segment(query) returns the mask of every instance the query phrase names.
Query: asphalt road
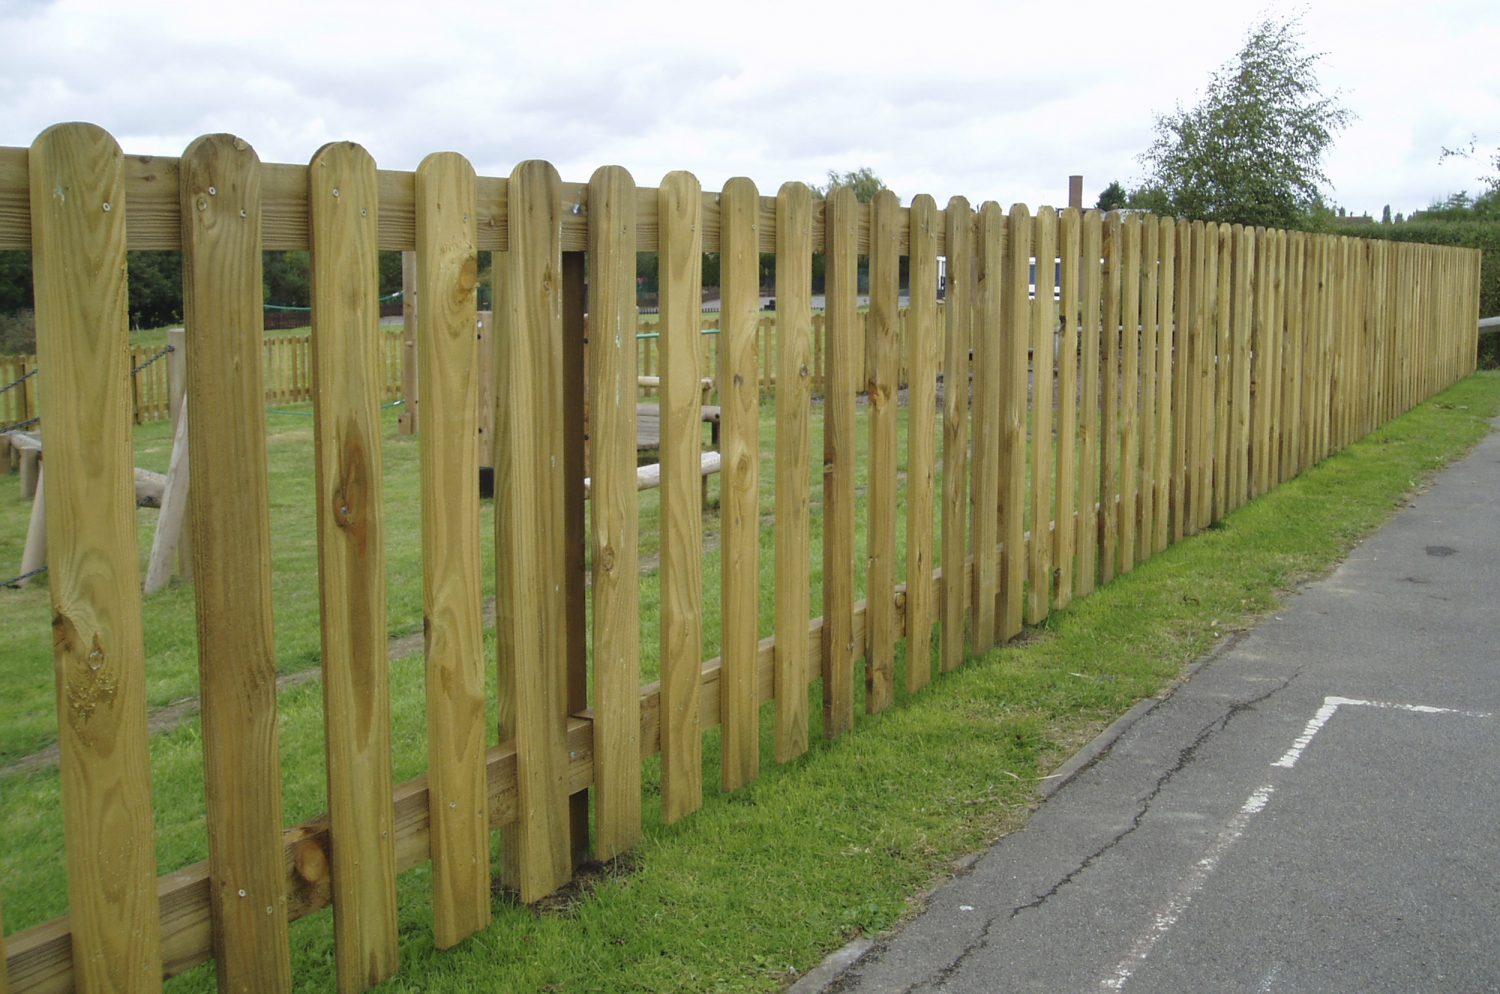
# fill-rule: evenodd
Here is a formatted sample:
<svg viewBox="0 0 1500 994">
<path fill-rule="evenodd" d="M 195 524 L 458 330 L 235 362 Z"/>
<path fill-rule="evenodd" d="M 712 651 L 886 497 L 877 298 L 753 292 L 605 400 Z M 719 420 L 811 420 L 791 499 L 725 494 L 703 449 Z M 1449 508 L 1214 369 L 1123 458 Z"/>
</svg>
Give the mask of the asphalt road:
<svg viewBox="0 0 1500 994">
<path fill-rule="evenodd" d="M 1500 992 L 1500 433 L 1493 433 L 1465 460 L 1451 467 L 1331 575 L 1297 593 L 1284 610 L 1215 655 L 1172 695 L 1136 719 L 1105 754 L 1043 804 L 1023 831 L 1006 838 L 932 898 L 929 910 L 826 987 L 827 991 L 884 994 L 927 992 Z"/>
</svg>

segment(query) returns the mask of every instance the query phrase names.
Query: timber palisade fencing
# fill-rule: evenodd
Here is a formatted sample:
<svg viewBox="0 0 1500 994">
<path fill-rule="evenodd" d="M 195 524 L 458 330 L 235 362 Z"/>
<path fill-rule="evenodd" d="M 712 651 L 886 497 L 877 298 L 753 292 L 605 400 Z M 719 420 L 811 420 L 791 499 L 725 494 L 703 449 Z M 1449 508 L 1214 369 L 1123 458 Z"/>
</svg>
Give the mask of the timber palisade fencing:
<svg viewBox="0 0 1500 994">
<path fill-rule="evenodd" d="M 795 182 L 766 198 L 745 178 L 714 194 L 680 171 L 645 189 L 617 166 L 568 184 L 546 162 L 523 162 L 506 178 L 479 177 L 459 154 L 434 153 L 414 173 L 381 171 L 357 144 L 328 144 L 305 166 L 261 164 L 245 142 L 223 134 L 194 140 L 180 159 L 126 157 L 105 131 L 77 123 L 50 128 L 28 149 L 0 149 L 0 248 L 33 251 L 44 435 L 69 916 L 6 938 L 10 991 L 140 990 L 213 957 L 222 988 L 284 991 L 292 985 L 287 922 L 333 905 L 338 988 L 358 992 L 398 971 L 396 874 L 431 860 L 435 943 L 444 948 L 485 927 L 491 912 L 490 832 L 501 831 L 503 880 L 530 903 L 566 884 L 584 857 L 614 858 L 642 840 L 642 758 L 660 753 L 663 817 L 679 820 L 702 804 L 704 731 L 722 727 L 722 785 L 732 790 L 758 777 L 761 707 L 774 706 L 774 759 L 784 763 L 809 748 L 809 684 L 821 683 L 823 735 L 838 736 L 897 696 L 897 643 L 906 642 L 905 689 L 914 691 L 1367 433 L 1475 368 L 1478 252 L 1125 215 L 914 199 L 907 209 L 888 191 L 863 206 L 843 189 L 821 201 Z M 132 468 L 124 252 L 139 248 L 184 253 L 191 485 L 209 859 L 159 875 L 155 855 Z M 329 813 L 303 825 L 282 825 L 268 521 L 261 259 L 266 249 L 312 250 L 312 368 Z M 429 767 L 425 778 L 392 783 L 379 404 L 386 393 L 376 283 L 378 250 L 416 252 Z M 660 621 L 641 619 L 636 476 L 636 257 L 660 252 Z M 486 749 L 474 284 L 478 250 L 495 250 L 495 527 L 500 745 Z M 702 378 L 712 375 L 722 410 L 720 589 L 705 584 L 700 474 Z M 762 406 L 774 414 L 774 632 L 763 639 L 758 627 Z M 776 253 L 775 392 L 763 402 L 757 361 L 760 252 Z M 703 364 L 700 258 L 721 253 L 723 304 L 713 370 Z M 821 501 L 822 616 L 810 618 L 811 514 Z M 810 271 L 814 253 L 826 256 L 826 310 L 816 346 Z M 705 663 L 705 603 L 721 599 L 721 654 Z M 642 686 L 640 645 L 660 641 L 661 681 Z M 901 256 L 915 288 L 898 345 Z M 857 429 L 868 430 L 868 485 L 856 490 Z M 814 414 L 823 427 L 821 492 L 811 474 Z M 869 314 L 857 298 L 859 257 L 869 258 Z M 814 354 L 823 357 L 823 400 L 812 403 Z M 856 561 L 856 511 L 863 506 L 866 555 Z"/>
</svg>

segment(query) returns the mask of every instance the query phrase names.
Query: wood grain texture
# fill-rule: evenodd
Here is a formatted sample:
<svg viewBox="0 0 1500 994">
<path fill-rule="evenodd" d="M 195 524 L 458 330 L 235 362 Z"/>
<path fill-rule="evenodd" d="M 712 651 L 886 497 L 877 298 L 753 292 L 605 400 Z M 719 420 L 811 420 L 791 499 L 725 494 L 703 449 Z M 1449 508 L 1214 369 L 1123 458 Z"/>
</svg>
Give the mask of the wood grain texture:
<svg viewBox="0 0 1500 994">
<path fill-rule="evenodd" d="M 1140 377 L 1143 316 L 1141 310 L 1141 216 L 1132 212 L 1123 219 L 1122 293 L 1120 335 L 1121 380 L 1120 399 L 1120 439 L 1118 507 L 1118 568 L 1120 573 L 1132 572 L 1137 556 L 1137 541 L 1140 438 Z"/>
<path fill-rule="evenodd" d="M 1217 389 L 1216 369 L 1218 358 L 1217 330 L 1219 301 L 1218 292 L 1218 240 L 1216 224 L 1208 223 L 1203 226 L 1201 246 L 1203 266 L 1200 332 L 1197 355 L 1199 367 L 1198 416 L 1194 431 L 1199 434 L 1199 458 L 1196 469 L 1194 512 L 1196 530 L 1202 530 L 1213 522 L 1214 461 L 1216 450 L 1215 424 Z"/>
<path fill-rule="evenodd" d="M 478 272 L 474 169 L 457 153 L 435 153 L 424 158 L 417 171 L 415 276 L 421 307 L 416 316 L 418 386 L 424 401 L 420 437 L 424 609 L 434 929 L 435 946 L 448 949 L 490 922 L 488 817 L 485 801 L 486 729 L 479 496 L 479 392 L 476 291 Z"/>
<path fill-rule="evenodd" d="M 1026 622 L 1035 625 L 1048 617 L 1054 585 L 1051 528 L 1056 509 L 1054 494 L 1056 467 L 1053 425 L 1057 330 L 1053 300 L 1056 281 L 1057 216 L 1053 207 L 1040 207 L 1033 223 L 1033 253 L 1035 269 L 1035 293 L 1030 309 L 1031 391 L 1032 395 L 1030 540 L 1028 550 Z"/>
<path fill-rule="evenodd" d="M 1032 220 L 1025 205 L 1013 205 L 1003 223 L 997 206 L 981 213 L 981 255 L 997 286 L 989 291 L 981 284 L 981 310 L 996 305 L 1000 348 L 998 375 L 1000 421 L 998 475 L 998 508 L 992 504 L 984 512 L 998 519 L 998 539 L 1002 546 L 997 607 L 997 638 L 1003 642 L 1021 633 L 1027 568 L 1025 532 L 1027 445 L 1028 346 L 1030 339 L 1029 273 L 1032 238 Z"/>
<path fill-rule="evenodd" d="M 636 275 L 634 179 L 623 168 L 612 166 L 596 170 L 589 187 L 590 239 L 588 399 L 592 511 L 590 515 L 593 612 L 593 689 L 596 752 L 595 855 L 606 861 L 636 846 L 641 838 L 641 769 L 639 737 L 640 625 L 636 466 Z"/>
<path fill-rule="evenodd" d="M 333 877 L 338 988 L 346 993 L 363 990 L 394 974 L 398 968 L 386 610 L 381 434 L 379 409 L 378 314 L 377 192 L 374 163 L 366 151 L 350 142 L 325 145 L 312 160 L 309 196 L 312 246 L 312 343 L 314 368 L 317 513 L 329 803 L 333 837 Z"/>
<path fill-rule="evenodd" d="M 973 313 L 975 215 L 965 198 L 951 198 L 946 210 L 946 278 L 944 310 L 943 403 L 943 485 L 941 643 L 941 668 L 946 673 L 961 666 L 966 656 L 965 634 L 969 599 L 963 566 L 967 557 L 968 477 L 968 415 Z"/>
<path fill-rule="evenodd" d="M 825 201 L 828 248 L 826 261 L 827 379 L 825 398 L 823 510 L 824 514 L 823 613 L 825 627 L 821 655 L 825 736 L 833 739 L 854 726 L 854 667 L 858 648 L 854 639 L 855 481 L 857 450 L 855 435 L 855 398 L 858 373 L 856 341 L 858 322 L 857 279 L 859 206 L 851 190 L 844 186 L 831 191 Z"/>
<path fill-rule="evenodd" d="M 503 490 L 497 472 L 497 512 L 507 519 L 502 530 L 509 547 L 497 549 L 497 570 L 505 572 L 509 608 L 500 620 L 509 629 L 501 640 L 502 740 L 514 736 L 517 751 L 519 821 L 506 841 L 508 874 L 524 902 L 535 902 L 568 882 L 573 871 L 566 743 L 569 651 L 567 597 L 565 402 L 561 183 L 553 166 L 534 159 L 517 166 L 510 179 L 510 248 L 506 255 L 504 318 L 498 337 L 507 376 L 500 402 L 507 439 Z"/>
<path fill-rule="evenodd" d="M 876 714 L 894 702 L 895 649 L 897 639 L 893 598 L 895 589 L 899 410 L 897 400 L 900 352 L 897 340 L 900 259 L 897 232 L 899 201 L 893 191 L 883 190 L 876 194 L 872 207 L 870 267 L 870 308 L 866 322 L 866 353 L 870 467 L 868 493 L 869 522 L 867 536 L 868 563 L 869 637 L 866 656 L 866 710 Z"/>
<path fill-rule="evenodd" d="M 1078 564 L 1076 586 L 1078 596 L 1085 596 L 1095 590 L 1099 559 L 1100 439 L 1101 402 L 1100 393 L 1102 217 L 1098 211 L 1087 211 L 1082 221 L 1083 287 L 1080 320 L 1080 361 L 1082 369 L 1080 399 L 1079 511 L 1076 538 Z"/>
<path fill-rule="evenodd" d="M 1152 556 L 1155 524 L 1158 368 L 1159 309 L 1160 223 L 1156 217 L 1147 215 L 1141 218 L 1141 300 L 1139 430 L 1138 525 L 1135 553 L 1138 563 Z"/>
<path fill-rule="evenodd" d="M 145 701 L 145 665 L 136 536 L 129 380 L 123 156 L 111 136 L 90 124 L 49 127 L 31 147 L 29 159 L 40 413 L 46 425 L 46 524 L 61 765 L 61 788 L 75 984 L 80 991 L 155 991 L 162 985 L 159 913 L 151 900 L 156 873 Z"/>
<path fill-rule="evenodd" d="M 973 311 L 972 409 L 973 441 L 971 487 L 972 491 L 974 567 L 972 602 L 975 649 L 983 653 L 1003 638 L 997 618 L 997 604 L 1002 585 L 1000 558 L 997 551 L 1001 538 L 999 527 L 1001 481 L 1005 473 L 1001 411 L 1001 381 L 1003 356 L 1006 344 L 1002 322 L 1002 278 L 1005 237 L 1003 215 L 992 201 L 980 206 L 975 255 L 975 295 Z"/>
<path fill-rule="evenodd" d="M 192 332 L 187 354 L 185 411 L 189 411 L 197 450 L 189 463 L 200 683 L 216 968 L 220 990 L 273 992 L 291 989 L 286 892 L 281 856 L 282 804 L 277 726 L 269 513 L 264 408 L 259 160 L 247 144 L 226 134 L 193 141 L 181 158 L 180 189 L 188 222 L 183 227 L 184 319 Z"/>
<path fill-rule="evenodd" d="M 758 195 L 752 181 L 739 177 L 726 183 L 721 204 L 723 249 L 721 257 L 723 292 L 718 386 L 722 411 L 721 448 L 724 458 L 721 491 L 723 718 L 722 786 L 730 792 L 757 779 L 759 768 L 759 699 L 754 667 L 758 633 L 760 524 L 758 500 L 759 434 L 759 391 L 755 348 L 759 311 Z"/>
<path fill-rule="evenodd" d="M 813 344 L 811 304 L 813 194 L 804 183 L 786 183 L 777 194 L 777 248 L 776 252 L 777 348 L 775 520 L 775 759 L 784 764 L 808 749 L 809 721 L 807 689 L 811 668 L 808 616 L 811 609 L 811 510 L 810 433 Z"/>
<path fill-rule="evenodd" d="M 1216 349 L 1213 422 L 1212 493 L 1212 522 L 1222 520 L 1230 506 L 1232 461 L 1230 455 L 1232 437 L 1234 349 L 1233 345 L 1234 307 L 1233 229 L 1229 223 L 1216 225 L 1217 243 L 1217 285 L 1214 334 Z"/>
<path fill-rule="evenodd" d="M 1231 475 L 1231 508 L 1243 506 L 1249 498 L 1249 463 L 1251 452 L 1252 317 L 1254 306 L 1252 273 L 1255 259 L 1254 229 L 1236 224 L 1234 232 L 1235 269 L 1234 273 L 1236 305 L 1233 330 L 1234 343 L 1232 448 L 1234 453 Z"/>
<path fill-rule="evenodd" d="M 1099 583 L 1108 583 L 1115 578 L 1119 561 L 1119 518 L 1117 502 L 1121 489 L 1121 440 L 1120 379 L 1122 266 L 1124 262 L 1124 232 L 1122 216 L 1112 211 L 1104 220 L 1102 257 L 1103 263 L 1103 320 L 1100 355 L 1100 362 L 1103 370 L 1101 435 L 1100 552 Z"/>
<path fill-rule="evenodd" d="M 700 724 L 700 672 L 702 657 L 702 512 L 699 469 L 701 452 L 700 383 L 704 369 L 700 342 L 702 247 L 702 200 L 699 182 L 688 172 L 674 172 L 663 178 L 660 189 L 660 340 L 663 368 L 661 387 L 662 446 L 661 531 L 661 730 L 663 819 L 669 824 L 700 808 L 702 800 L 702 750 Z"/>
<path fill-rule="evenodd" d="M 1157 326 L 1156 412 L 1155 435 L 1156 458 L 1153 474 L 1153 501 L 1155 508 L 1155 527 L 1151 539 L 1152 552 L 1161 552 L 1168 547 L 1174 455 L 1174 370 L 1175 366 L 1173 321 L 1176 290 L 1176 233 L 1173 218 L 1160 218 L 1158 235 L 1159 255 Z"/>
<path fill-rule="evenodd" d="M 1079 267 L 1083 263 L 1080 212 L 1069 207 L 1060 215 L 1059 252 L 1061 271 L 1059 306 L 1061 322 L 1057 361 L 1057 421 L 1056 444 L 1057 478 L 1053 560 L 1055 567 L 1055 581 L 1052 585 L 1053 606 L 1060 611 L 1071 603 L 1075 581 L 1078 489 L 1078 422 L 1079 410 L 1078 377 L 1080 292 Z"/>
<path fill-rule="evenodd" d="M 913 199 L 910 212 L 910 306 L 905 327 L 907 379 L 909 384 L 908 417 L 906 572 L 907 581 L 906 626 L 907 647 L 906 688 L 913 694 L 929 684 L 933 673 L 932 630 L 934 620 L 933 589 L 935 504 L 934 483 L 936 451 L 935 418 L 938 365 L 937 241 L 944 222 L 932 197 L 921 195 Z"/>
</svg>

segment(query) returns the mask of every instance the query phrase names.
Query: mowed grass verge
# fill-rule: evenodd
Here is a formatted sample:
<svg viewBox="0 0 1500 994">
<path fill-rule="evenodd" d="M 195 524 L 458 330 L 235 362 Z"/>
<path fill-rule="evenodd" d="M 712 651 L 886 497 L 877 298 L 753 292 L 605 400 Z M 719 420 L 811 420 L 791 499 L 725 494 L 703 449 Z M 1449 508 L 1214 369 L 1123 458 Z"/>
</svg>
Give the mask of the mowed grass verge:
<svg viewBox="0 0 1500 994">
<path fill-rule="evenodd" d="M 1158 692 L 1222 633 L 1249 624 L 1295 583 L 1326 568 L 1386 517 L 1425 476 L 1474 444 L 1500 403 L 1500 375 L 1474 376 L 1191 541 L 1180 544 L 1029 633 L 1024 643 L 994 652 L 883 715 L 858 720 L 855 732 L 783 768 L 765 760 L 762 780 L 736 795 L 709 794 L 704 811 L 675 827 L 660 826 L 650 796 L 646 842 L 627 864 L 606 868 L 570 894 L 537 911 L 497 896 L 495 925 L 450 952 L 430 948 L 429 878 L 421 869 L 402 877 L 403 970 L 391 990 L 773 990 L 851 935 L 884 931 L 912 909 L 912 898 L 963 854 L 1022 820 L 1039 777 L 1138 698 Z M 55 834 L 56 774 L 44 773 L 0 783 L 0 854 L 8 931 L 52 915 L 64 884 Z M 164 869 L 200 846 L 201 785 L 196 722 L 153 742 L 159 848 Z M 282 744 L 289 818 L 321 795 L 321 696 L 315 683 L 282 696 Z M 397 766 L 424 755 L 420 657 L 393 663 Z M 331 918 L 325 911 L 293 927 L 298 987 L 318 991 L 332 987 Z M 200 969 L 172 983 L 180 990 L 211 989 L 212 969 Z"/>
</svg>

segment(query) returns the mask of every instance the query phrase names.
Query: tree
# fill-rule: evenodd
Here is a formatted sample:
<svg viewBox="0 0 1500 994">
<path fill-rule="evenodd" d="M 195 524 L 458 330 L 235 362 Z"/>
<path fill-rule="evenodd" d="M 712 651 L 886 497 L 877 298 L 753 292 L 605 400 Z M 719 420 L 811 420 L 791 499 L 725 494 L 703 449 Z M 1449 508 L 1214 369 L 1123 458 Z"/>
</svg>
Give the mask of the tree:
<svg viewBox="0 0 1500 994">
<path fill-rule="evenodd" d="M 1113 180 L 1101 191 L 1096 204 L 1097 209 L 1101 211 L 1113 211 L 1128 205 L 1128 196 L 1122 184 L 1117 180 Z"/>
<path fill-rule="evenodd" d="M 1321 164 L 1335 134 L 1352 119 L 1352 113 L 1320 89 L 1315 68 L 1322 55 L 1303 52 L 1298 22 L 1266 19 L 1252 28 L 1237 56 L 1214 73 L 1203 98 L 1195 107 L 1156 117 L 1154 141 L 1140 159 L 1149 174 L 1145 185 L 1161 189 L 1172 213 L 1180 217 L 1278 227 L 1311 227 L 1323 200 L 1321 189 L 1328 181 Z"/>
<path fill-rule="evenodd" d="M 827 175 L 828 182 L 822 186 L 814 184 L 812 188 L 817 197 L 826 197 L 834 188 L 851 186 L 859 203 L 870 203 L 877 193 L 887 188 L 883 181 L 868 167 L 862 167 L 857 170 L 840 173 L 831 169 Z"/>
</svg>

